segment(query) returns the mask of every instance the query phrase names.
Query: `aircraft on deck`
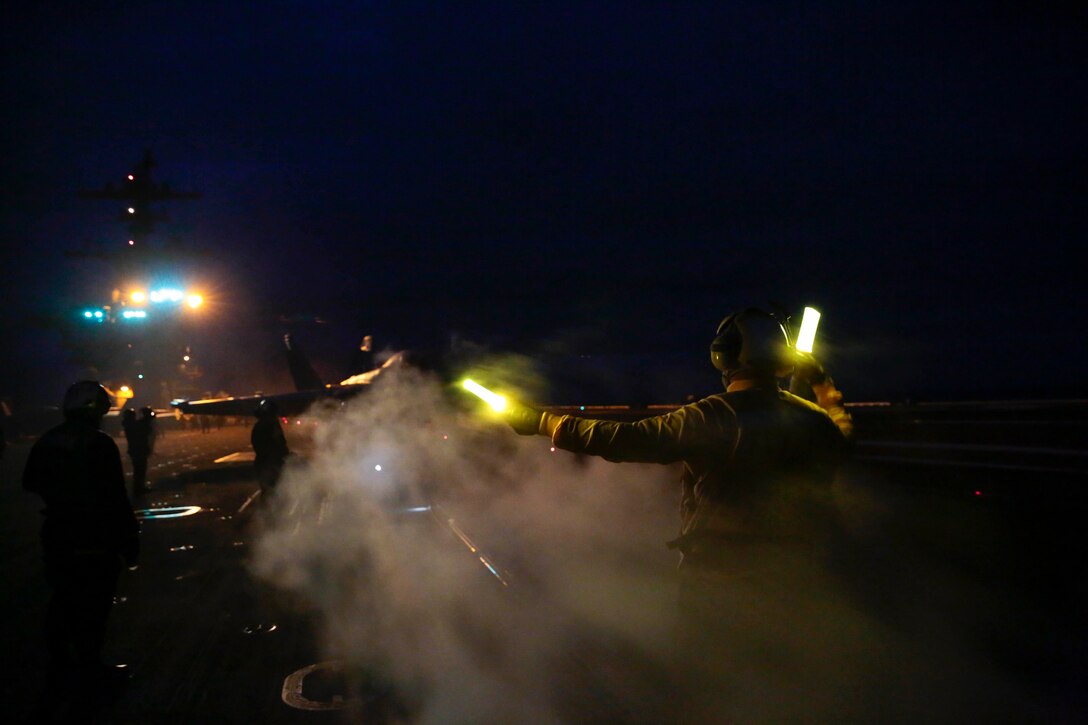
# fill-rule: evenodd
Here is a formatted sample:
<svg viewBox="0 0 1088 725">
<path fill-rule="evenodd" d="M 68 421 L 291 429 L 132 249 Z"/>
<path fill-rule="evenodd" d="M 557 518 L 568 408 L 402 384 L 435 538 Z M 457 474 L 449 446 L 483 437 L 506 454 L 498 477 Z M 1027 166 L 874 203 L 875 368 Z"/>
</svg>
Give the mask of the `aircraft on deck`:
<svg viewBox="0 0 1088 725">
<path fill-rule="evenodd" d="M 298 416 L 317 401 L 327 399 L 344 401 L 362 392 L 383 373 L 407 362 L 406 351 L 396 352 L 374 369 L 350 377 L 337 384 L 323 384 L 309 361 L 290 334 L 283 336 L 289 370 L 296 387 L 295 391 L 276 394 L 172 401 L 171 405 L 183 414 L 237 416 L 252 416 L 260 400 L 274 401 L 281 416 Z"/>
</svg>

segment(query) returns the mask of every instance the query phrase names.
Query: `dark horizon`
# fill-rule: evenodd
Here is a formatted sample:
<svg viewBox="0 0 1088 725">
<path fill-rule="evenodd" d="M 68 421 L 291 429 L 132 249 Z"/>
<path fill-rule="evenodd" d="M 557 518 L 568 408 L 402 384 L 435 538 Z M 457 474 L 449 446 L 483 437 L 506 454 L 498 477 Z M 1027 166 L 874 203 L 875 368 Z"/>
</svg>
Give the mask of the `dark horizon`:
<svg viewBox="0 0 1088 725">
<path fill-rule="evenodd" d="M 260 14 L 239 3 L 136 7 L 108 1 L 63 8 L 40 4 L 11 11 L 4 29 L 4 151 L 1 253 L 10 298 L 0 326 L 0 395 L 43 404 L 56 399 L 73 372 L 45 324 L 118 284 L 99 263 L 64 256 L 74 248 L 110 249 L 124 243 L 115 205 L 77 198 L 77 193 L 123 179 L 149 147 L 157 157 L 156 179 L 204 198 L 169 204 L 156 241 L 209 249 L 221 260 L 207 276 L 221 303 L 202 352 L 212 390 L 226 379 L 259 387 L 289 383 L 276 352 L 283 332 L 294 332 L 328 378 L 350 373 L 351 350 L 366 333 L 381 347 L 436 347 L 456 339 L 533 357 L 592 355 L 619 364 L 617 387 L 685 389 L 705 395 L 719 385 L 704 353 L 719 319 L 736 308 L 778 301 L 797 314 L 809 303 L 825 312 L 817 349 L 850 400 L 1084 398 L 1081 272 L 1071 256 L 1085 229 L 1085 23 L 1061 5 L 970 4 L 686 6 L 595 2 L 542 7 L 357 5 L 318 11 L 290 2 Z M 282 316 L 320 317 L 328 324 L 277 322 Z M 639 355 L 647 359 L 645 377 L 624 368 Z"/>
</svg>

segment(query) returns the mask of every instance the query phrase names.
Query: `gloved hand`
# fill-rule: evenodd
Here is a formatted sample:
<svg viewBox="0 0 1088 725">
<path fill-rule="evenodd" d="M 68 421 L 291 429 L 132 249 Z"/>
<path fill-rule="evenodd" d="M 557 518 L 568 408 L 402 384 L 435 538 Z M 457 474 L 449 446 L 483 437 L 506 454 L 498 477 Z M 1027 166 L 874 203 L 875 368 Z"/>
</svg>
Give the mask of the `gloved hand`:
<svg viewBox="0 0 1088 725">
<path fill-rule="evenodd" d="M 520 435 L 536 435 L 539 431 L 540 422 L 542 417 L 542 411 L 512 400 L 508 399 L 506 408 L 502 412 L 503 419 Z"/>
<path fill-rule="evenodd" d="M 835 386 L 833 381 L 830 377 L 826 377 L 824 382 L 811 385 L 816 397 L 816 403 L 825 410 L 847 439 L 852 438 L 853 428 L 852 417 L 843 405 L 843 394 Z"/>
<path fill-rule="evenodd" d="M 823 367 L 819 362 L 811 353 L 795 351 L 795 364 L 793 376 L 809 385 L 819 385 L 827 380 L 827 374 Z"/>
</svg>

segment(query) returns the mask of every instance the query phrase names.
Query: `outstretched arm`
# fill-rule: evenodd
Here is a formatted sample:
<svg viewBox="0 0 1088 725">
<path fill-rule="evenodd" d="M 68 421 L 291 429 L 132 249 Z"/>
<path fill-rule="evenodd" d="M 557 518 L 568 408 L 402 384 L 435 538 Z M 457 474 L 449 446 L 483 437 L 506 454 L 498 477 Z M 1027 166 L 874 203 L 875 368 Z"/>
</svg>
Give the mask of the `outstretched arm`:
<svg viewBox="0 0 1088 725">
<path fill-rule="evenodd" d="M 508 423 L 523 435 L 538 434 L 548 436 L 557 447 L 576 452 L 599 456 L 611 461 L 622 462 L 671 463 L 716 446 L 731 444 L 736 434 L 735 416 L 724 401 L 712 397 L 677 409 L 668 413 L 633 422 L 620 422 L 553 414 L 516 403 L 511 404 L 503 414 Z"/>
<path fill-rule="evenodd" d="M 843 405 L 843 393 L 836 388 L 833 380 L 826 372 L 822 365 L 809 353 L 798 352 L 794 373 L 794 381 L 801 381 L 811 389 L 817 404 L 826 411 L 848 440 L 852 437 L 853 429 L 852 418 Z"/>
</svg>

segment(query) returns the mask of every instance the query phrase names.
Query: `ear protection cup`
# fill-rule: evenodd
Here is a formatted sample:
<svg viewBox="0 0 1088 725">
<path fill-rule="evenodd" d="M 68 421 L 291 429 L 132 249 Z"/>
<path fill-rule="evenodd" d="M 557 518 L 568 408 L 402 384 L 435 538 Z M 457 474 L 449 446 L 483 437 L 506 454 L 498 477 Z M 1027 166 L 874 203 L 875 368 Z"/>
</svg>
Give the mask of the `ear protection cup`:
<svg viewBox="0 0 1088 725">
<path fill-rule="evenodd" d="M 788 336 L 784 326 L 777 316 L 757 308 L 747 308 L 741 312 L 729 315 L 719 324 L 716 336 L 710 344 L 711 363 L 722 372 L 734 371 L 746 368 L 755 368 L 777 372 L 792 366 Z"/>
<path fill-rule="evenodd" d="M 716 336 L 711 343 L 710 348 L 711 363 L 720 371 L 725 372 L 739 367 L 739 358 L 743 342 L 741 334 L 735 323 L 737 314 L 733 313 L 724 318 L 718 326 Z"/>
</svg>

